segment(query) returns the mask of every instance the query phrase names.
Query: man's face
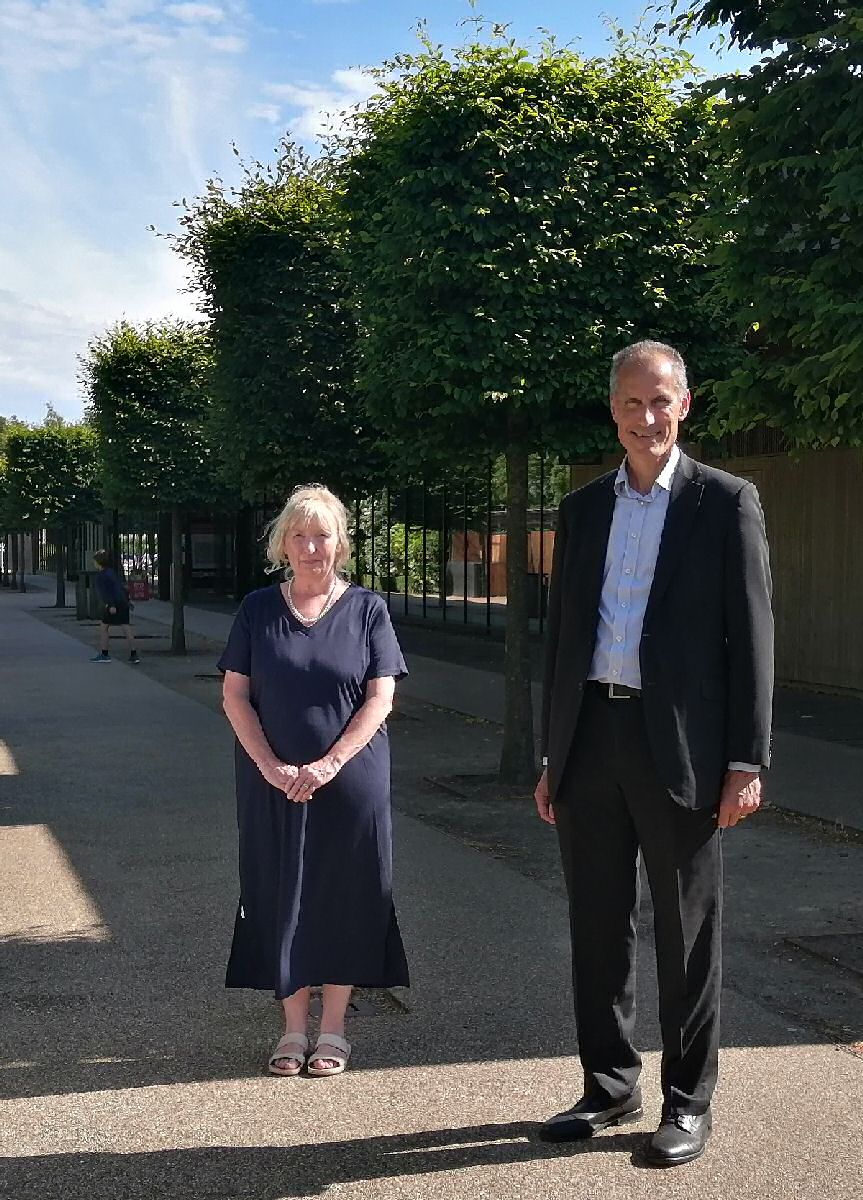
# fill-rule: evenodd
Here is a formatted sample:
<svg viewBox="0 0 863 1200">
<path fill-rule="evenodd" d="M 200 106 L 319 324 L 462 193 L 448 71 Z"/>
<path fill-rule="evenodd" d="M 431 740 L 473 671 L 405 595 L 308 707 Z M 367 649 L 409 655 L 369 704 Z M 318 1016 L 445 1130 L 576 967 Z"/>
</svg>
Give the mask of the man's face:
<svg viewBox="0 0 863 1200">
<path fill-rule="evenodd" d="M 631 462 L 647 466 L 665 458 L 677 440 L 679 425 L 689 412 L 690 396 L 688 391 L 681 394 L 674 380 L 673 365 L 668 359 L 657 356 L 643 361 L 636 360 L 623 366 L 618 375 L 615 391 L 611 398 L 611 412 L 617 427 L 618 437 Z"/>
</svg>

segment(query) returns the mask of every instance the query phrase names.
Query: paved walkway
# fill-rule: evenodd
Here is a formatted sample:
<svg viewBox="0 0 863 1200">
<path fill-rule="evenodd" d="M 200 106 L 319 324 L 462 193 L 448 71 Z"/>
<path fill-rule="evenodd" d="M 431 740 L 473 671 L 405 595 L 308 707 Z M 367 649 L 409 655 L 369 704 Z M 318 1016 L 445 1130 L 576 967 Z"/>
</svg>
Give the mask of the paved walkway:
<svg viewBox="0 0 863 1200">
<path fill-rule="evenodd" d="M 79 642 L 33 618 L 45 595 L 0 593 L 0 952 L 0 1195 L 11 1200 L 114 1200 L 118 1197 L 273 1200 L 330 1193 L 359 1198 L 645 1198 L 789 1200 L 817 1195 L 837 1200 L 859 1199 L 863 1060 L 830 1044 L 814 1044 L 799 1027 L 731 990 L 725 996 L 723 1068 L 711 1153 L 696 1165 L 663 1175 L 642 1168 L 639 1147 L 658 1117 L 656 1027 L 649 1015 L 642 1023 L 648 1111 L 642 1123 L 575 1148 L 547 1148 L 531 1139 L 531 1123 L 576 1098 L 580 1087 L 572 1046 L 564 901 L 496 860 L 402 814 L 396 821 L 398 904 L 414 973 L 410 1012 L 387 1006 L 355 1023 L 356 1058 L 351 1070 L 334 1081 L 278 1080 L 261 1073 L 276 1028 L 271 1005 L 258 995 L 223 991 L 222 970 L 236 892 L 231 739 L 220 715 L 120 663 L 107 669 L 89 663 Z M 652 965 L 646 952 L 639 967 L 651 987 Z"/>
<path fill-rule="evenodd" d="M 774 763 L 767 779 L 767 794 L 771 802 L 784 809 L 830 821 L 854 829 L 863 830 L 863 748 L 777 729 L 774 735 Z M 404 694 L 472 716 L 503 723 L 503 682 L 499 672 L 480 667 L 454 664 L 428 655 L 409 653 L 410 676 L 401 686 Z M 222 643 L 226 639 L 232 621 L 231 614 L 209 608 L 187 606 L 185 619 L 188 630 Z M 171 604 L 152 600 L 137 609 L 144 618 L 171 625 Z M 540 685 L 533 683 L 535 723 L 538 728 L 540 705 Z M 859 711 L 863 720 L 863 703 Z"/>
</svg>

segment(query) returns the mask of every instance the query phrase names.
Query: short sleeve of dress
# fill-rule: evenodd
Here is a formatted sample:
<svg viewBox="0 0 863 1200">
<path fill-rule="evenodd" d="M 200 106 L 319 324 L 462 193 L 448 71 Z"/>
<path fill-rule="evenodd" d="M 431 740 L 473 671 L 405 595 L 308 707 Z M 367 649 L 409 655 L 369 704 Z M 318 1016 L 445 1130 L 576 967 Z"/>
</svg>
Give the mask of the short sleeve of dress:
<svg viewBox="0 0 863 1200">
<path fill-rule="evenodd" d="M 369 620 L 369 664 L 366 679 L 393 677 L 398 680 L 403 678 L 409 673 L 387 609 L 383 602 L 379 602 L 372 609 Z"/>
<path fill-rule="evenodd" d="M 217 664 L 217 669 L 221 671 L 233 671 L 247 676 L 251 676 L 251 632 L 248 606 L 243 602 L 234 619 L 225 648 Z"/>
</svg>

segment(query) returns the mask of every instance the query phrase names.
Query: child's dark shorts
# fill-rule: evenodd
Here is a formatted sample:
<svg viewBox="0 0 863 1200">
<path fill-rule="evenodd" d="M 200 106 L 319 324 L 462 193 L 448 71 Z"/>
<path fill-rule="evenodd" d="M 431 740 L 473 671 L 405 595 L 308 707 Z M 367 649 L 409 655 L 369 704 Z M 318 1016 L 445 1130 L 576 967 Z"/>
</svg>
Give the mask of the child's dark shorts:
<svg viewBox="0 0 863 1200">
<path fill-rule="evenodd" d="M 124 603 L 119 603 L 113 606 L 116 612 L 110 613 L 108 604 L 104 606 L 101 619 L 103 623 L 109 626 L 119 626 L 128 625 L 130 621 L 130 612 L 128 604 Z"/>
</svg>

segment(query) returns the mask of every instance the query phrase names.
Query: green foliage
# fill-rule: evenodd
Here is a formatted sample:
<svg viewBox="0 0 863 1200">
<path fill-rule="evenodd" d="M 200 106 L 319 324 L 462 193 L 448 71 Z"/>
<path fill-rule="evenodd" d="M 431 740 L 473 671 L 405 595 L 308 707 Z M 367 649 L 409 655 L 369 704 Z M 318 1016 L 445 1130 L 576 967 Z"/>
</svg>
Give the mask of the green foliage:
<svg viewBox="0 0 863 1200">
<path fill-rule="evenodd" d="M 19 526 L 31 528 L 58 528 L 96 517 L 101 509 L 97 488 L 98 451 L 96 433 L 86 425 L 63 424 L 35 428 L 18 428 L 9 433 L 6 444 L 5 485 L 7 510 Z"/>
<path fill-rule="evenodd" d="M 14 515 L 9 497 L 8 474 L 5 457 L 0 454 L 0 539 L 14 528 Z"/>
<path fill-rule="evenodd" d="M 745 50 L 772 50 L 777 44 L 806 38 L 819 31 L 830 29 L 847 16 L 854 16 L 854 9 L 846 3 L 835 3 L 830 0 L 749 0 L 745 2 L 722 0 L 675 0 L 671 7 L 676 14 L 674 28 L 688 32 L 695 27 L 701 28 L 723 24 L 730 26 L 732 40 Z"/>
<path fill-rule="evenodd" d="M 9 436 L 14 430 L 28 427 L 15 416 L 8 417 L 0 415 L 0 537 L 15 529 L 15 515 L 9 494 L 6 461 L 6 446 Z"/>
<path fill-rule="evenodd" d="M 348 285 L 336 255 L 332 197 L 322 169 L 286 142 L 273 168 L 244 168 L 244 182 L 238 191 L 227 191 L 220 180 L 210 181 L 203 197 L 186 207 L 181 222 L 185 231 L 173 243 L 190 265 L 210 322 L 215 355 L 214 389 L 216 425 L 243 495 L 251 500 L 284 494 L 298 483 L 321 479 L 342 492 L 369 488 L 379 462 L 371 436 L 366 432 L 355 387 L 356 323 L 348 302 Z"/>
<path fill-rule="evenodd" d="M 570 472 L 568 463 L 558 458 L 546 459 L 541 479 L 540 460 L 539 455 L 531 455 L 528 464 L 528 507 L 539 508 L 541 503 L 549 510 L 555 509 L 562 499 L 570 490 Z M 492 468 L 492 504 L 499 507 L 506 503 L 506 459 L 500 455 L 494 462 Z"/>
<path fill-rule="evenodd" d="M 55 429 L 65 427 L 68 423 L 49 401 L 46 406 L 46 413 L 42 423 L 43 427 Z"/>
<path fill-rule="evenodd" d="M 709 298 L 704 243 L 692 229 L 707 204 L 710 178 L 725 166 L 715 149 L 720 107 L 702 95 L 683 96 L 681 84 L 691 65 L 687 53 L 637 43 L 618 33 L 608 59 L 587 59 L 547 42 L 535 55 L 507 40 L 465 46 L 451 60 L 428 42 L 420 54 L 401 56 L 378 72 L 379 92 L 355 118 L 337 167 L 347 228 L 347 262 L 354 276 L 363 331 L 361 377 L 372 415 L 397 441 L 403 461 L 467 461 L 516 445 L 532 450 L 544 443 L 567 456 L 594 454 L 611 444 L 607 374 L 612 351 L 639 337 L 673 341 L 689 359 L 697 378 L 714 374 L 729 363 L 728 324 Z"/>
<path fill-rule="evenodd" d="M 407 562 L 405 554 L 405 524 L 396 522 L 390 526 L 390 542 L 388 554 L 385 523 L 382 517 L 376 535 L 374 559 L 375 581 L 377 587 L 385 589 L 388 576 L 398 583 L 395 590 L 402 590 L 407 567 L 408 589 L 411 593 L 420 594 L 423 589 L 423 529 L 413 528 L 409 532 L 407 546 Z M 433 592 L 437 591 L 440 572 L 440 530 L 430 529 L 426 531 L 426 591 Z M 371 565 L 369 561 L 371 549 L 370 540 L 367 539 L 361 563 L 370 583 Z"/>
<path fill-rule="evenodd" d="M 4 463 L 6 455 L 6 445 L 11 434 L 17 431 L 32 428 L 29 424 L 20 419 L 14 415 L 8 417 L 0 415 L 0 467 Z"/>
<path fill-rule="evenodd" d="M 713 432 L 742 429 L 761 421 L 780 428 L 796 446 L 863 445 L 863 147 L 863 8 L 817 0 L 761 0 L 735 5 L 713 0 L 693 5 L 679 20 L 687 25 L 732 22 L 732 35 L 741 46 L 768 52 L 748 74 L 713 80 L 706 91 L 725 91 L 731 116 L 723 132 L 731 167 L 706 229 L 717 239 L 721 294 L 734 310 L 752 353 L 718 388 L 719 414 Z"/>
<path fill-rule="evenodd" d="M 113 505 L 130 509 L 182 507 L 225 500 L 227 494 L 219 473 L 219 460 L 204 425 L 210 408 L 209 389 L 212 366 L 211 346 L 204 328 L 177 321 L 148 323 L 138 328 L 123 321 L 90 342 L 82 361 L 82 379 L 88 395 L 90 419 L 101 437 L 101 481 L 108 501 Z"/>
</svg>

